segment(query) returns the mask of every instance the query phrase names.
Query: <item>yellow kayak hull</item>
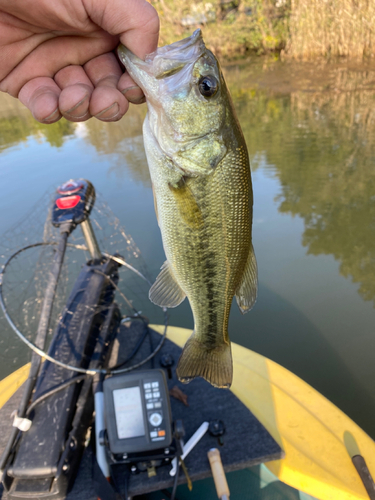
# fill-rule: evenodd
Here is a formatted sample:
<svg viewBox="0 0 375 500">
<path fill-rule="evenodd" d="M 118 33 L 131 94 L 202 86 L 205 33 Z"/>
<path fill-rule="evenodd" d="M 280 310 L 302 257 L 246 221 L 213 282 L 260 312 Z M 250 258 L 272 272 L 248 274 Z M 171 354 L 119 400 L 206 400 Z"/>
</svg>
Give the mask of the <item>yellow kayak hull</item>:
<svg viewBox="0 0 375 500">
<path fill-rule="evenodd" d="M 268 469 L 282 481 L 297 489 L 322 500 L 367 500 L 368 496 L 351 460 L 352 455 L 360 454 L 364 457 L 371 474 L 375 477 L 375 442 L 340 410 L 323 396 L 294 374 L 267 358 L 232 342 L 234 377 L 231 390 L 251 411 L 279 444 L 285 452 L 285 459 L 266 463 Z M 0 382 L 0 409 L 27 378 L 29 365 L 25 365 Z M 191 330 L 175 327 L 168 327 L 168 338 L 182 348 L 191 334 Z M 161 334 L 164 329 L 163 325 L 149 325 L 153 329 Z"/>
<path fill-rule="evenodd" d="M 356 454 L 362 454 L 372 475 L 375 478 L 375 443 L 367 434 L 339 409 L 313 388 L 291 372 L 267 358 L 232 342 L 233 367 L 234 377 L 231 390 L 251 411 L 279 444 L 285 452 L 285 459 L 266 463 L 267 467 L 282 481 L 295 488 L 322 500 L 368 500 L 368 496 L 350 457 Z M 182 348 L 192 331 L 175 327 L 168 327 L 168 338 Z M 157 325 L 149 325 L 161 334 L 164 327 Z"/>
<path fill-rule="evenodd" d="M 29 372 L 30 366 L 30 362 L 17 370 L 2 380 L 0 382 L 0 410 L 2 407 L 27 379 Z"/>
</svg>

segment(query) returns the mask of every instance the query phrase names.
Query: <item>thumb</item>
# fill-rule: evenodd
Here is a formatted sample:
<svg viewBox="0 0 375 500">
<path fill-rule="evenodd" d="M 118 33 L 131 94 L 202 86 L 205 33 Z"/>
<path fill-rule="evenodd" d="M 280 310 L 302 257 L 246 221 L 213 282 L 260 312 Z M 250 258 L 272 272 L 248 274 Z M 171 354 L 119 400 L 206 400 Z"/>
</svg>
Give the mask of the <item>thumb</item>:
<svg viewBox="0 0 375 500">
<path fill-rule="evenodd" d="M 91 20 L 112 35 L 118 36 L 123 44 L 131 51 L 140 58 L 144 59 L 146 55 L 156 50 L 157 46 L 160 26 L 158 14 L 152 5 L 145 0 L 83 0 L 84 6 Z"/>
</svg>

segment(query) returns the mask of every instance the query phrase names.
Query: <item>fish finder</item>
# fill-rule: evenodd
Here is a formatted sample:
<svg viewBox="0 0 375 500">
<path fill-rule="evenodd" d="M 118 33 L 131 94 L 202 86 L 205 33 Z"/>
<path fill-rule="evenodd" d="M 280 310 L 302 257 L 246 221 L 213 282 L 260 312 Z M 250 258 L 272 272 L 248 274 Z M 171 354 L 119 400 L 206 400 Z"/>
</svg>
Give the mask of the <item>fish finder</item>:
<svg viewBox="0 0 375 500">
<path fill-rule="evenodd" d="M 103 385 L 106 423 L 109 449 L 113 455 L 126 458 L 130 454 L 145 454 L 169 447 L 173 440 L 171 421 L 171 413 L 168 389 L 165 376 L 162 370 L 153 369 L 149 370 L 136 371 L 132 373 L 114 376 L 105 380 Z"/>
</svg>

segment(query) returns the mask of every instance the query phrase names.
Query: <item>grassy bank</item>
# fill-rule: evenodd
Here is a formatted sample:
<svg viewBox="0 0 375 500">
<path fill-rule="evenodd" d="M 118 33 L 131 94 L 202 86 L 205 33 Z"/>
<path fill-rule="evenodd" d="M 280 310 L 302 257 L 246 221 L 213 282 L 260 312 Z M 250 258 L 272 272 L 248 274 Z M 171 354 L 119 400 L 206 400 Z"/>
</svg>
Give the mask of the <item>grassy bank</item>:
<svg viewBox="0 0 375 500">
<path fill-rule="evenodd" d="M 162 29 L 160 44 L 165 45 L 189 35 L 197 27 L 203 28 L 206 43 L 218 56 L 228 59 L 239 59 L 251 54 L 262 54 L 272 52 L 294 58 L 309 59 L 317 57 L 342 56 L 359 59 L 375 56 L 375 2 L 368 0 L 212 0 L 211 2 L 186 0 L 151 0 L 160 15 Z"/>
<path fill-rule="evenodd" d="M 237 59 L 253 53 L 261 54 L 269 52 L 280 52 L 285 46 L 288 38 L 289 0 L 213 0 L 209 2 L 203 1 L 197 2 L 189 0 L 151 0 L 158 12 L 161 20 L 161 33 L 160 44 L 165 45 L 189 35 L 199 27 L 203 29 L 207 46 L 222 58 Z"/>
<path fill-rule="evenodd" d="M 345 56 L 359 59 L 369 56 L 375 56 L 375 2 L 371 0 L 292 0 L 290 22 L 290 34 L 287 46 L 287 53 L 292 56 L 307 59 L 317 56 Z"/>
</svg>

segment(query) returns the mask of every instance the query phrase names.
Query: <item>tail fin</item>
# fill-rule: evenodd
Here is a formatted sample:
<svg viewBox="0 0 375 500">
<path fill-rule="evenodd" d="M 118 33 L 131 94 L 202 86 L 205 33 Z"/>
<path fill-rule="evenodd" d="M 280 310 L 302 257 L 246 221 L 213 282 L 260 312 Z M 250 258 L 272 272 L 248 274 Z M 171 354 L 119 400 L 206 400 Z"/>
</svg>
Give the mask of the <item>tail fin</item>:
<svg viewBox="0 0 375 500">
<path fill-rule="evenodd" d="M 193 335 L 187 342 L 180 357 L 176 372 L 178 377 L 181 382 L 187 383 L 196 377 L 202 377 L 214 386 L 220 388 L 229 388 L 232 382 L 233 372 L 231 351 L 230 344 L 223 343 L 222 345 L 209 349 L 201 342 L 196 339 Z"/>
</svg>

